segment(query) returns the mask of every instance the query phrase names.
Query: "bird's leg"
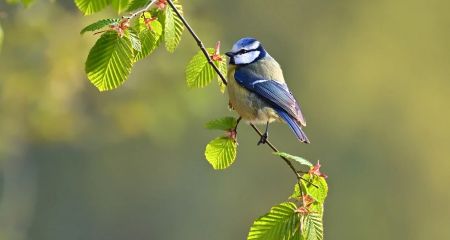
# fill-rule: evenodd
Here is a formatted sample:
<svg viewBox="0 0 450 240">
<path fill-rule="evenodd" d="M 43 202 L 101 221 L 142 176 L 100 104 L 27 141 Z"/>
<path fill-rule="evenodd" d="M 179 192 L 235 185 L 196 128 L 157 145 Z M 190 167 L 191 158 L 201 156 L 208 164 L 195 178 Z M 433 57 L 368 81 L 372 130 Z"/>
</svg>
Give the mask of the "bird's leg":
<svg viewBox="0 0 450 240">
<path fill-rule="evenodd" d="M 257 145 L 264 144 L 267 142 L 268 136 L 268 130 L 269 122 L 266 123 L 266 128 L 264 133 L 261 137 L 258 143 L 257 144 Z"/>
</svg>

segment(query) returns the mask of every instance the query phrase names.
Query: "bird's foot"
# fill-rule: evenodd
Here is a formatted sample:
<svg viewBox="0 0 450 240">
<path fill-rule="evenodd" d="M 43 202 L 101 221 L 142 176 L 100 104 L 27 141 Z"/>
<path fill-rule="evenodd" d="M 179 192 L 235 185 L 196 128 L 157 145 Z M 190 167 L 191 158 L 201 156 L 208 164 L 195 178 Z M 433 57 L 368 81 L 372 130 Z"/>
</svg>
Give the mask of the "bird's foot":
<svg viewBox="0 0 450 240">
<path fill-rule="evenodd" d="M 258 145 L 267 143 L 268 135 L 267 131 L 266 133 L 263 134 L 257 144 Z"/>
</svg>

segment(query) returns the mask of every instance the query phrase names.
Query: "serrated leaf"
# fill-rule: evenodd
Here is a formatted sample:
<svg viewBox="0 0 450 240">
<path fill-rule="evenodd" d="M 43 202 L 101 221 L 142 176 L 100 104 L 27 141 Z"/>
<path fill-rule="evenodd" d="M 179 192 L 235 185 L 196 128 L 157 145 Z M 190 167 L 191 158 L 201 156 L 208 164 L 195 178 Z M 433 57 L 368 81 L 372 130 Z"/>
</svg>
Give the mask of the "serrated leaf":
<svg viewBox="0 0 450 240">
<path fill-rule="evenodd" d="M 135 23 L 133 27 L 140 33 L 141 32 L 148 28 L 145 24 L 145 18 L 150 18 L 152 17 L 151 13 L 147 12 L 145 12 L 140 16 L 139 16 L 137 21 L 133 22 Z"/>
<path fill-rule="evenodd" d="M 171 53 L 175 51 L 181 40 L 181 36 L 184 29 L 184 26 L 181 20 L 174 11 L 169 5 L 167 5 L 164 12 L 164 36 L 165 46 L 167 50 Z M 175 1 L 173 1 L 176 9 L 182 14 L 183 14 L 182 6 Z"/>
<path fill-rule="evenodd" d="M 309 175 L 310 174 L 306 174 L 302 176 L 305 180 L 301 180 L 302 190 L 302 192 L 301 192 L 298 184 L 295 184 L 293 192 L 289 198 L 290 199 L 302 200 L 301 196 L 304 195 L 308 195 L 310 196 L 315 200 L 307 206 L 309 211 L 314 213 L 323 214 L 324 207 L 323 209 L 323 207 L 324 201 L 326 197 L 326 193 L 327 189 L 325 189 L 322 185 L 317 183 L 317 182 L 312 181 L 314 184 L 320 188 L 318 189 L 313 185 L 306 182 L 306 181 L 310 181 L 312 180 L 308 177 Z"/>
<path fill-rule="evenodd" d="M 142 18 L 140 18 L 139 21 L 139 30 L 140 28 L 139 37 L 140 39 L 142 44 L 142 48 L 141 52 L 136 53 L 135 56 L 135 61 L 141 60 L 150 54 L 158 47 L 160 38 L 162 33 L 162 27 L 161 23 L 156 20 L 151 22 L 150 24 L 151 28 L 151 30 L 146 27 L 144 23 Z"/>
<path fill-rule="evenodd" d="M 116 88 L 125 81 L 131 71 L 133 54 L 131 41 L 128 36 L 121 37 L 114 31 L 108 31 L 101 36 L 90 51 L 86 63 L 86 67 L 85 69 L 89 80 L 101 91 L 110 90 Z"/>
<path fill-rule="evenodd" d="M 86 32 L 91 31 L 95 31 L 103 28 L 104 27 L 109 26 L 114 24 L 118 24 L 120 21 L 120 19 L 103 19 L 87 26 L 81 30 L 80 34 L 84 34 Z"/>
<path fill-rule="evenodd" d="M 303 165 L 305 165 L 311 167 L 313 166 L 313 164 L 307 160 L 303 158 L 297 156 L 291 155 L 287 153 L 281 152 L 274 152 L 273 154 L 284 157 L 290 160 L 295 161 Z"/>
<path fill-rule="evenodd" d="M 306 240 L 302 238 L 301 233 L 299 228 L 297 228 L 296 227 L 295 232 L 291 239 L 294 240 Z"/>
<path fill-rule="evenodd" d="M 301 197 L 301 194 L 299 184 L 295 184 L 294 186 L 294 190 L 290 197 L 288 198 L 291 199 L 297 199 Z"/>
<path fill-rule="evenodd" d="M 75 3 L 79 10 L 86 15 L 90 15 L 103 9 L 111 3 L 111 0 L 75 0 Z"/>
<path fill-rule="evenodd" d="M 230 130 L 236 127 L 237 123 L 237 119 L 233 117 L 225 117 L 223 118 L 222 118 L 210 121 L 207 123 L 206 123 L 205 127 L 208 129 L 212 129 L 223 130 L 225 131 Z"/>
<path fill-rule="evenodd" d="M 129 36 L 132 46 L 132 48 L 138 52 L 141 52 L 142 48 L 142 46 L 141 41 L 138 34 L 135 30 L 130 28 L 129 31 Z"/>
<path fill-rule="evenodd" d="M 309 207 L 309 210 L 313 213 L 321 214 L 322 215 L 324 211 L 324 204 L 322 203 L 320 203 L 316 201 L 317 202 L 312 203 Z"/>
<path fill-rule="evenodd" d="M 202 51 L 200 51 L 191 59 L 186 68 L 186 79 L 188 87 L 193 88 L 193 87 L 202 88 L 210 84 L 216 73 L 213 68 L 208 62 Z M 216 51 L 212 48 L 207 48 L 208 53 L 211 55 Z"/>
<path fill-rule="evenodd" d="M 131 0 L 130 5 L 129 3 L 127 11 L 130 12 L 144 7 L 152 0 Z"/>
<path fill-rule="evenodd" d="M 315 213 L 311 213 L 301 217 L 303 218 L 301 220 L 302 227 L 300 228 L 304 231 L 302 231 L 302 239 L 307 240 L 323 240 L 323 226 L 322 215 L 320 214 Z"/>
<path fill-rule="evenodd" d="M 270 212 L 259 218 L 255 220 L 251 228 L 247 238 L 248 240 L 252 239 L 257 240 L 287 240 L 292 239 L 299 226 L 300 219 L 299 214 L 295 212 L 297 208 L 295 204 L 290 202 L 285 202 L 271 208 Z"/>
<path fill-rule="evenodd" d="M 207 144 L 205 151 L 205 156 L 208 161 L 213 167 L 215 169 L 223 169 L 227 168 L 235 161 L 237 149 L 237 145 L 235 141 L 231 138 L 227 137 L 218 137 Z"/>
<path fill-rule="evenodd" d="M 129 4 L 129 0 L 112 0 L 112 4 L 113 8 L 117 10 L 118 13 L 122 13 L 124 11 L 128 9 Z"/>
<path fill-rule="evenodd" d="M 309 174 L 305 174 L 302 176 L 304 180 L 301 181 L 304 188 L 305 192 L 313 198 L 318 202 L 323 204 L 326 198 L 328 190 L 327 182 L 326 182 L 325 178 L 314 175 Z"/>
</svg>

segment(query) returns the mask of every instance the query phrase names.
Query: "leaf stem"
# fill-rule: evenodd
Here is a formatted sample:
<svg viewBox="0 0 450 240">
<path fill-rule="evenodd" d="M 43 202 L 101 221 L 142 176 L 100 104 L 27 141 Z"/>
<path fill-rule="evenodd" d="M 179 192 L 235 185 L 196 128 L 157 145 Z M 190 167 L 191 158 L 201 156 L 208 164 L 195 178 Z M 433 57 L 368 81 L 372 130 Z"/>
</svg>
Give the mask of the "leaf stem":
<svg viewBox="0 0 450 240">
<path fill-rule="evenodd" d="M 214 64 L 202 41 L 201 40 L 183 16 L 178 10 L 173 3 L 172 0 L 166 0 L 172 9 L 180 19 L 196 42 L 198 46 L 201 50 L 207 59 L 209 64 L 211 65 L 220 78 L 224 85 L 227 85 L 227 81 L 216 65 Z M 312 184 L 311 182 L 301 177 L 299 172 L 293 165 L 291 161 L 284 157 L 280 156 L 294 173 L 297 179 L 297 182 L 300 183 L 300 179 L 306 181 Z M 266 143 L 275 153 L 280 151 L 267 139 Z M 260 131 L 254 124 L 250 123 L 250 125 L 261 138 L 263 134 Z M 314 183 L 313 185 L 317 187 Z"/>
</svg>

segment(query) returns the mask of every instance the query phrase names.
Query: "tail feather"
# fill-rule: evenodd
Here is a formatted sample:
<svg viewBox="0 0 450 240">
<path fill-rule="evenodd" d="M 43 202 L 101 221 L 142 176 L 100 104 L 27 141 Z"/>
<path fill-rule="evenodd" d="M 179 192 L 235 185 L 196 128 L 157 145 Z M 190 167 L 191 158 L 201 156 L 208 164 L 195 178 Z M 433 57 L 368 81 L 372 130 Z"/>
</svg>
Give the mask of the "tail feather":
<svg viewBox="0 0 450 240">
<path fill-rule="evenodd" d="M 310 142 L 306 135 L 301 128 L 297 122 L 287 113 L 283 110 L 279 109 L 281 110 L 276 110 L 279 116 L 288 124 L 291 129 L 295 134 L 299 141 L 303 142 L 304 143 L 310 143 Z"/>
</svg>

